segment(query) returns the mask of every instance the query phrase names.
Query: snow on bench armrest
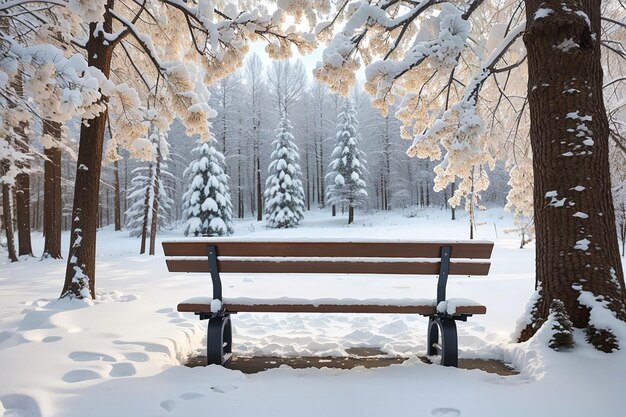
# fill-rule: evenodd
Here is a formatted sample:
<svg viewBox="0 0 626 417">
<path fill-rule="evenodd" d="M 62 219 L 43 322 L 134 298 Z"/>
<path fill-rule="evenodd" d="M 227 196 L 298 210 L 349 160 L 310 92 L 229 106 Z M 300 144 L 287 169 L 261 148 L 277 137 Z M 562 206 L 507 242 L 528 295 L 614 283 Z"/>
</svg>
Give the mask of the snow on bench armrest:
<svg viewBox="0 0 626 417">
<path fill-rule="evenodd" d="M 437 306 L 437 311 L 440 313 L 445 313 L 449 315 L 455 315 L 458 307 L 478 307 L 482 306 L 481 304 L 469 299 L 461 298 L 453 298 L 440 302 Z"/>
<path fill-rule="evenodd" d="M 219 312 L 222 308 L 222 302 L 217 299 L 213 299 L 210 297 L 194 297 L 183 301 L 181 304 L 185 304 L 210 305 L 210 309 L 212 313 Z"/>
</svg>

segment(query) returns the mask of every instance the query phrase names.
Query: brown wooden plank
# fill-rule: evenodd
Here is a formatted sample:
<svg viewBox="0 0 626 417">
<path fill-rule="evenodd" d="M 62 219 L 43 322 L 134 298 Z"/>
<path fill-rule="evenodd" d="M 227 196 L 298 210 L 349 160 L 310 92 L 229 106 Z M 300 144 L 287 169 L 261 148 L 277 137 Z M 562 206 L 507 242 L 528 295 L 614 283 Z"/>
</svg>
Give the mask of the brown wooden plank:
<svg viewBox="0 0 626 417">
<path fill-rule="evenodd" d="M 224 308 L 226 312 L 234 313 L 241 312 L 268 313 L 356 313 L 385 314 L 418 314 L 427 315 L 436 313 L 436 308 L 430 305 L 418 306 L 360 305 L 322 304 L 318 305 L 282 304 L 256 304 L 252 305 L 242 304 L 225 304 Z M 194 304 L 180 303 L 176 309 L 180 312 L 210 312 L 210 304 Z M 475 306 L 457 306 L 456 311 L 458 315 L 463 314 L 486 314 L 486 307 L 481 305 Z"/>
<path fill-rule="evenodd" d="M 191 241 L 163 242 L 165 256 L 206 256 L 208 243 L 217 246 L 218 256 L 273 257 L 372 257 L 425 258 L 439 258 L 441 246 L 452 246 L 451 258 L 490 259 L 493 247 L 493 242 L 387 242 L 382 241 L 374 242 L 247 242 L 234 242 L 214 240 L 206 241 Z"/>
<path fill-rule="evenodd" d="M 278 262 L 262 261 L 218 260 L 218 267 L 220 272 L 229 273 L 312 273 L 381 274 L 434 275 L 439 275 L 439 262 L 383 262 L 317 261 L 284 261 Z M 204 259 L 179 259 L 174 258 L 166 260 L 169 272 L 210 272 L 208 261 Z M 460 262 L 451 261 L 449 275 L 488 275 L 490 263 L 486 262 Z"/>
</svg>

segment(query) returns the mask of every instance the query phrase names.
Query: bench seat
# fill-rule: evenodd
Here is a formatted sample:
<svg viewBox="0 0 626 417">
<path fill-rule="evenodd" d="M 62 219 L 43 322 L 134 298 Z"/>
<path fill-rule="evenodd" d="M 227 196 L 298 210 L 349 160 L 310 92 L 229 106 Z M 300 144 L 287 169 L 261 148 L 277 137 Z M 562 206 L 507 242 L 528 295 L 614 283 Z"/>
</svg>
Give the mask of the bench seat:
<svg viewBox="0 0 626 417">
<path fill-rule="evenodd" d="M 460 315 L 471 315 L 486 314 L 486 307 L 469 299 L 457 298 L 450 298 L 437 305 L 436 299 L 381 299 L 377 298 L 367 299 L 337 299 L 333 298 L 305 299 L 283 297 L 272 299 L 240 298 L 224 298 L 221 304 L 224 313 L 252 312 L 257 313 L 359 313 L 418 314 L 427 316 L 439 313 L 444 313 L 451 316 Z M 219 311 L 212 311 L 211 306 L 213 301 L 212 297 L 194 297 L 179 303 L 176 309 L 180 312 L 209 313 L 216 313 Z"/>
</svg>

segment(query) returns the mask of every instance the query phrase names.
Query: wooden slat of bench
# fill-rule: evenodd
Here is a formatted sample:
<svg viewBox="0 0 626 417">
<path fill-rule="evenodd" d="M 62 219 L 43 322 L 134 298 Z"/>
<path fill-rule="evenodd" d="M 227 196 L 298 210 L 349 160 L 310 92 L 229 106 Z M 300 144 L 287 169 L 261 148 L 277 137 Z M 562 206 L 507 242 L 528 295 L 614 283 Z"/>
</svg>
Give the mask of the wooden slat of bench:
<svg viewBox="0 0 626 417">
<path fill-rule="evenodd" d="M 235 313 L 242 312 L 265 313 L 363 313 L 378 314 L 382 313 L 397 314 L 411 314 L 430 315 L 436 313 L 436 307 L 431 305 L 417 306 L 371 305 L 358 305 L 350 304 L 346 305 L 336 304 L 322 304 L 318 305 L 306 304 L 224 304 L 225 312 Z M 180 312 L 210 312 L 212 307 L 208 304 L 192 304 L 180 303 L 176 309 Z M 456 306 L 456 314 L 460 315 L 465 314 L 486 314 L 486 307 L 481 305 L 475 305 L 471 306 Z"/>
<path fill-rule="evenodd" d="M 317 262 L 292 260 L 279 262 L 263 261 L 217 260 L 219 271 L 225 273 L 336 273 L 359 274 L 396 274 L 419 275 L 438 275 L 440 262 L 377 262 L 321 261 Z M 166 260 L 169 272 L 210 272 L 208 261 L 204 259 L 179 259 L 174 258 Z M 449 275 L 488 275 L 490 263 L 486 262 L 457 262 L 451 261 Z"/>
<path fill-rule="evenodd" d="M 386 242 L 382 241 L 362 242 L 251 242 L 233 242 L 208 239 L 204 241 L 178 242 L 163 242 L 165 256 L 206 256 L 208 244 L 218 246 L 218 256 L 236 256 L 257 257 L 261 256 L 278 257 L 379 257 L 418 258 L 440 258 L 441 246 L 452 246 L 451 258 L 488 259 L 492 256 L 493 242 Z"/>
</svg>

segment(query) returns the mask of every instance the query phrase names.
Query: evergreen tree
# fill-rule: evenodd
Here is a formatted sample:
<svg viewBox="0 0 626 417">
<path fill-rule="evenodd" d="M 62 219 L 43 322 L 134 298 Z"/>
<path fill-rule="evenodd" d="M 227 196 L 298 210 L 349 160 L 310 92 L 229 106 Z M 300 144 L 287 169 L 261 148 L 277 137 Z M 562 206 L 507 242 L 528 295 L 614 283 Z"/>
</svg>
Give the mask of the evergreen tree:
<svg viewBox="0 0 626 417">
<path fill-rule="evenodd" d="M 269 175 L 266 181 L 266 189 L 264 193 L 265 201 L 266 220 L 269 227 L 276 228 L 290 228 L 298 224 L 304 217 L 305 204 L 301 170 L 299 163 L 299 152 L 291 132 L 292 128 L 287 117 L 283 115 L 276 131 L 276 138 L 273 143 L 274 150 L 271 156 L 272 160 L 268 170 Z"/>
<path fill-rule="evenodd" d="M 184 236 L 225 236 L 233 233 L 232 216 L 232 205 L 227 176 L 224 171 L 225 161 L 223 154 L 216 150 L 213 136 L 209 142 L 202 142 L 191 152 L 197 156 L 185 171 L 185 176 L 189 177 L 190 183 L 188 190 L 183 194 L 183 206 L 185 219 Z"/>
<path fill-rule="evenodd" d="M 364 155 L 358 148 L 360 140 L 357 131 L 358 123 L 355 110 L 350 100 L 346 98 L 344 106 L 337 119 L 336 145 L 331 156 L 333 159 L 329 166 L 330 171 L 326 177 L 329 184 L 327 188 L 327 197 L 329 204 L 347 206 L 349 214 L 348 225 L 354 221 L 354 208 L 363 206 L 366 202 L 367 197 L 366 184 L 364 180 L 366 171 Z"/>
<path fill-rule="evenodd" d="M 158 187 L 158 213 L 157 220 L 159 229 L 161 229 L 169 227 L 168 212 L 171 209 L 173 201 L 169 196 L 166 188 L 163 182 L 160 178 L 156 178 L 156 162 L 151 162 L 148 166 L 144 166 L 136 168 L 132 171 L 135 175 L 131 181 L 131 187 L 128 191 L 127 199 L 131 202 L 129 207 L 125 213 L 126 223 L 126 227 L 129 231 L 129 235 L 133 237 L 138 237 L 146 233 L 152 221 L 153 210 L 152 208 L 156 187 Z M 160 171 L 160 176 L 169 174 L 166 172 L 167 166 L 161 161 Z"/>
</svg>

